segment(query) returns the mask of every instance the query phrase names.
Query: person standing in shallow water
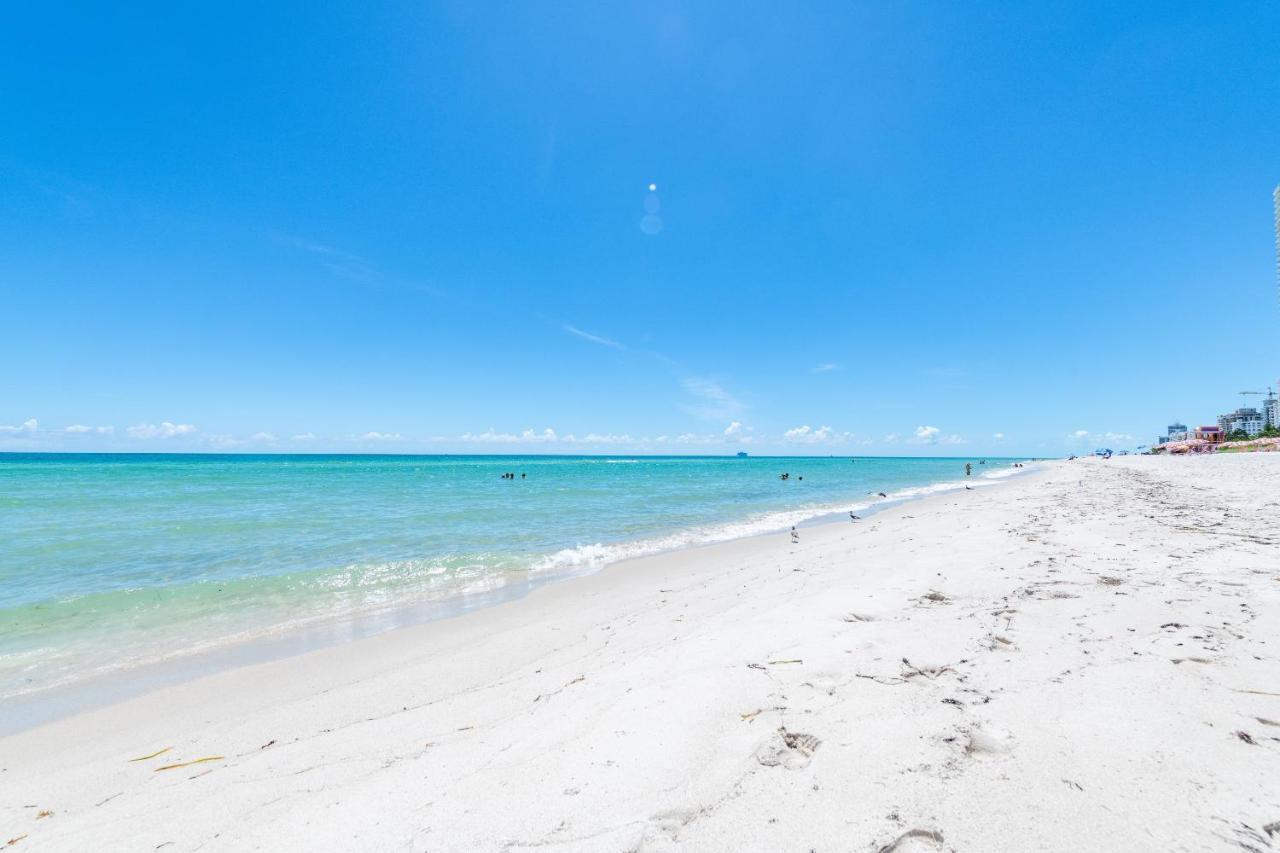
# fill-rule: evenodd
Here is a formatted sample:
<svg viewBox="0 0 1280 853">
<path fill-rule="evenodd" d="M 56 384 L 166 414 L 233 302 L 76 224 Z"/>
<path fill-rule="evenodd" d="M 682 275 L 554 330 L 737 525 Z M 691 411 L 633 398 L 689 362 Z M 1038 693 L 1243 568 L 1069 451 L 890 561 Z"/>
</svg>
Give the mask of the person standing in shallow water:
<svg viewBox="0 0 1280 853">
<path fill-rule="evenodd" d="M 966 476 L 970 476 L 972 467 L 971 463 L 966 463 L 965 470 Z"/>
</svg>

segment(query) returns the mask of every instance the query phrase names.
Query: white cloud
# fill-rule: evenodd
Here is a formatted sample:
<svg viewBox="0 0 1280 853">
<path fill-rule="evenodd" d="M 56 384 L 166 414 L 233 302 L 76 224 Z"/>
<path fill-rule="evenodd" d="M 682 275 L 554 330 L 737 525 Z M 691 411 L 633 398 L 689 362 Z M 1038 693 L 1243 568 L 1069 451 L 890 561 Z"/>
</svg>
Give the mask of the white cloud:
<svg viewBox="0 0 1280 853">
<path fill-rule="evenodd" d="M 316 439 L 316 435 L 311 432 L 302 433 L 291 436 L 290 440 L 299 442 L 312 441 Z"/>
<path fill-rule="evenodd" d="M 596 335 L 582 330 L 568 324 L 564 324 L 562 328 L 569 333 L 587 341 L 612 348 L 622 350 L 626 349 L 621 343 L 602 336 Z"/>
<path fill-rule="evenodd" d="M 933 443 L 936 439 L 936 437 L 940 431 L 939 428 L 932 426 L 918 426 L 914 432 L 916 439 L 924 443 Z"/>
<path fill-rule="evenodd" d="M 79 424 L 74 424 L 64 428 L 64 432 L 70 434 L 84 434 L 109 435 L 114 434 L 114 426 L 97 426 L 97 427 Z"/>
<path fill-rule="evenodd" d="M 812 372 L 818 373 L 834 371 L 840 369 L 839 365 L 834 363 L 822 363 L 812 368 Z"/>
<path fill-rule="evenodd" d="M 889 444 L 894 444 L 898 442 L 899 438 L 898 434 L 894 433 L 890 433 L 884 437 L 883 442 Z"/>
<path fill-rule="evenodd" d="M 653 439 L 641 438 L 639 443 L 695 445 L 724 445 L 724 436 L 720 434 L 708 434 L 684 433 L 673 437 L 662 433 Z M 742 443 L 748 443 L 752 440 L 748 435 L 741 438 Z"/>
<path fill-rule="evenodd" d="M 152 424 L 138 424 L 127 428 L 126 432 L 132 437 L 141 439 L 160 438 L 164 439 L 187 435 L 197 432 L 197 428 L 190 424 L 176 424 L 166 421 L 158 425 Z"/>
<path fill-rule="evenodd" d="M 1001 442 L 1005 440 L 1005 436 L 1002 432 L 994 433 L 992 437 L 995 442 Z"/>
<path fill-rule="evenodd" d="M 374 431 L 370 431 L 359 436 L 357 440 L 364 441 L 398 441 L 403 440 L 401 434 L 397 433 L 385 433 Z"/>
<path fill-rule="evenodd" d="M 856 441 L 856 436 L 850 432 L 838 432 L 829 426 L 825 425 L 815 429 L 806 424 L 784 431 L 783 441 L 789 443 L 822 444 L 849 443 Z"/>
<path fill-rule="evenodd" d="M 563 437 L 561 441 L 572 444 L 576 443 L 598 445 L 608 444 L 612 445 L 627 444 L 647 443 L 648 439 L 636 439 L 628 434 L 616 434 L 610 433 L 604 434 L 590 433 L 581 437 L 570 434 Z"/>
<path fill-rule="evenodd" d="M 823 426 L 815 430 L 807 425 L 801 426 L 786 430 L 784 434 L 784 440 L 794 442 L 817 442 L 825 440 L 831 434 L 831 428 L 828 426 Z"/>
<path fill-rule="evenodd" d="M 681 380 L 681 385 L 687 393 L 696 398 L 698 402 L 683 407 L 688 413 L 707 420 L 731 420 L 745 409 L 744 405 L 717 383 L 707 379 L 692 377 L 687 377 Z"/>
<path fill-rule="evenodd" d="M 527 429 L 518 434 L 508 433 L 498 433 L 492 427 L 485 432 L 477 434 L 465 433 L 458 440 L 465 442 L 503 444 L 538 443 L 554 442 L 558 440 L 556 432 L 550 428 L 546 428 L 540 433 Z"/>
<path fill-rule="evenodd" d="M 215 447 L 222 448 L 228 448 L 257 443 L 275 443 L 278 439 L 274 434 L 267 432 L 259 432 L 245 438 L 241 438 L 228 434 L 208 434 L 204 435 L 204 441 Z"/>
<path fill-rule="evenodd" d="M 742 423 L 738 421 L 733 421 L 723 430 L 723 435 L 727 437 L 734 436 L 740 434 L 742 430 Z"/>
<path fill-rule="evenodd" d="M 38 422 L 34 417 L 17 426 L 0 425 L 0 433 L 7 433 L 11 434 L 22 433 L 33 433 L 38 431 Z"/>
<path fill-rule="evenodd" d="M 954 433 L 943 435 L 938 427 L 930 425 L 920 425 L 914 431 L 914 436 L 909 442 L 916 444 L 933 445 L 937 444 L 952 445 L 966 444 L 967 440 L 962 436 Z"/>
<path fill-rule="evenodd" d="M 1126 443 L 1135 441 L 1132 435 L 1110 431 L 1096 433 L 1083 429 L 1078 429 L 1067 435 L 1066 440 L 1070 444 L 1111 443 Z"/>
</svg>

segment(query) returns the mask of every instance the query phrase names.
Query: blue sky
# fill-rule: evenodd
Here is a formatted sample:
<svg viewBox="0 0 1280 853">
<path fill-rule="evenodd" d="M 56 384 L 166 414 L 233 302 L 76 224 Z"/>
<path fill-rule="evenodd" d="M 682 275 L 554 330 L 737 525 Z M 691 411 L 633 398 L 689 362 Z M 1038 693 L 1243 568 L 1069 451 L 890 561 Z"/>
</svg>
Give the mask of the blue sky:
<svg viewBox="0 0 1280 853">
<path fill-rule="evenodd" d="M 1270 193 L 1280 178 L 1280 12 L 1276 4 L 979 4 L 483 3 L 181 5 L 29 4 L 10 10 L 0 44 L 0 325 L 0 449 L 756 453 L 1053 454 L 1148 441 L 1170 421 L 1207 422 L 1280 376 L 1280 322 Z"/>
</svg>

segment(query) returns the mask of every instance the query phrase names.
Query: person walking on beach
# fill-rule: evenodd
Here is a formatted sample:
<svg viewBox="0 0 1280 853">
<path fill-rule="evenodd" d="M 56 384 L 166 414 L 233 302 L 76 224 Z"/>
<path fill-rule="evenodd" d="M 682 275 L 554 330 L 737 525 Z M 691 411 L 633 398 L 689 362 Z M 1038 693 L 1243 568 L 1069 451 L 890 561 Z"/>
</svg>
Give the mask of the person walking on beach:
<svg viewBox="0 0 1280 853">
<path fill-rule="evenodd" d="M 794 526 L 792 526 L 790 532 L 791 539 L 792 543 L 799 543 L 799 534 L 797 528 Z"/>
</svg>

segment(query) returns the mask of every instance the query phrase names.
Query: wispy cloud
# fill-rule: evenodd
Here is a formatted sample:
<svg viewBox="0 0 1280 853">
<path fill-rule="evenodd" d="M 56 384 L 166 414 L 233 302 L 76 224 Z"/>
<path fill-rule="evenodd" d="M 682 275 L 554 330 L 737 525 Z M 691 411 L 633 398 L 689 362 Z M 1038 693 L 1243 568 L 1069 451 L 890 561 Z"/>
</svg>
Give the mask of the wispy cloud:
<svg viewBox="0 0 1280 853">
<path fill-rule="evenodd" d="M 951 445 L 967 444 L 967 439 L 960 435 L 954 433 L 944 435 L 938 427 L 929 425 L 920 425 L 914 432 L 914 437 L 911 442 L 917 444 L 932 445 L 936 444 Z"/>
<path fill-rule="evenodd" d="M 272 231 L 267 235 L 278 244 L 303 252 L 313 257 L 324 268 L 336 275 L 361 284 L 378 287 L 383 286 L 441 296 L 442 291 L 435 287 L 389 274 L 372 262 L 359 255 L 316 240 Z"/>
<path fill-rule="evenodd" d="M 177 424 L 166 421 L 159 424 L 149 424 L 143 423 L 128 427 L 126 431 L 129 436 L 139 439 L 149 439 L 156 438 L 165 439 L 194 434 L 199 430 L 192 424 Z"/>
<path fill-rule="evenodd" d="M 379 275 L 376 268 L 361 256 L 345 251 L 324 243 L 297 236 L 273 233 L 272 237 L 279 243 L 306 253 L 316 257 L 320 264 L 332 272 L 356 281 L 371 282 Z"/>
<path fill-rule="evenodd" d="M 741 422 L 737 421 L 733 421 L 723 430 L 723 435 L 727 437 L 736 436 L 742 432 L 743 426 Z"/>
<path fill-rule="evenodd" d="M 1003 442 L 1006 436 L 1001 432 L 995 432 L 992 437 L 994 441 L 999 442 Z"/>
<path fill-rule="evenodd" d="M 12 434 L 33 433 L 37 432 L 39 428 L 37 419 L 31 418 L 16 426 L 8 425 L 0 425 L 0 433 Z"/>
<path fill-rule="evenodd" d="M 106 436 L 114 434 L 114 426 L 91 426 L 79 424 L 74 424 L 64 428 L 63 432 L 70 434 L 93 434 Z"/>
<path fill-rule="evenodd" d="M 568 324 L 563 324 L 562 328 L 569 333 L 587 341 L 604 346 L 620 350 L 627 350 L 624 345 L 614 340 L 585 331 Z"/>
<path fill-rule="evenodd" d="M 807 424 L 786 430 L 783 435 L 783 441 L 792 444 L 847 444 L 855 442 L 865 444 L 867 441 L 859 441 L 854 433 L 843 431 L 837 431 L 826 425 L 814 429 Z"/>
<path fill-rule="evenodd" d="M 404 437 L 399 433 L 387 433 L 375 431 L 370 431 L 356 437 L 356 440 L 370 442 L 401 441 Z"/>
<path fill-rule="evenodd" d="M 744 411 L 745 406 L 719 384 L 709 379 L 693 377 L 686 377 L 681 380 L 682 388 L 696 400 L 682 407 L 687 412 L 697 417 L 707 420 L 731 420 Z"/>
<path fill-rule="evenodd" d="M 740 431 L 717 433 L 698 433 L 688 432 L 673 436 L 664 434 L 654 437 L 633 435 L 629 433 L 597 432 L 560 434 L 548 427 L 541 430 L 527 429 L 517 432 L 502 432 L 492 428 L 480 433 L 468 432 L 457 437 L 455 441 L 464 444 L 497 445 L 537 445 L 565 447 L 605 447 L 639 449 L 674 445 L 708 447 L 724 447 L 729 435 L 736 444 L 752 444 L 755 438 Z M 443 437 L 436 437 L 433 442 L 447 442 Z"/>
<path fill-rule="evenodd" d="M 558 441 L 556 431 L 548 427 L 541 432 L 536 432 L 532 429 L 526 429 L 519 433 L 500 433 L 491 428 L 482 433 L 466 433 L 459 437 L 460 441 L 470 443 L 499 444 L 545 443 Z"/>
<path fill-rule="evenodd" d="M 1084 429 L 1079 429 L 1070 433 L 1065 437 L 1068 444 L 1115 443 L 1127 443 L 1135 440 L 1132 435 L 1110 431 L 1097 433 Z"/>
<path fill-rule="evenodd" d="M 303 442 L 314 441 L 317 437 L 314 433 L 310 432 L 296 434 L 290 437 L 290 441 Z"/>
<path fill-rule="evenodd" d="M 812 372 L 819 373 L 835 371 L 840 369 L 840 365 L 833 363 L 823 363 L 817 365 L 811 369 Z"/>
<path fill-rule="evenodd" d="M 650 439 L 644 438 L 636 438 L 627 433 L 622 434 L 608 433 L 600 434 L 592 432 L 580 437 L 570 433 L 559 440 L 569 444 L 604 445 L 618 446 L 622 445 L 631 446 L 648 443 Z"/>
</svg>

